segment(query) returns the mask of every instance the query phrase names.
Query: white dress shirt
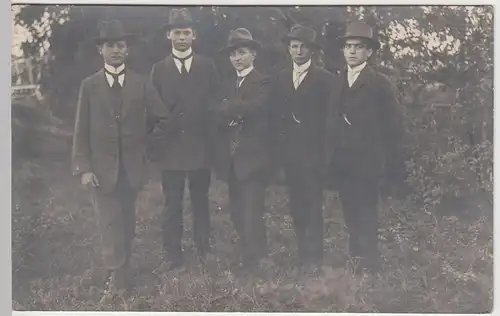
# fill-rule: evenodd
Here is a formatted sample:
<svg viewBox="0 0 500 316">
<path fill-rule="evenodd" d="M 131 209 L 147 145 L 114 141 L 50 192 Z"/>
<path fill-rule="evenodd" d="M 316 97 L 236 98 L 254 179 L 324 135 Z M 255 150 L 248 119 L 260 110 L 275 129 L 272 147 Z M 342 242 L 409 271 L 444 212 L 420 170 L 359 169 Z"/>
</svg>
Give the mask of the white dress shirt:
<svg viewBox="0 0 500 316">
<path fill-rule="evenodd" d="M 123 64 L 118 67 L 114 67 L 110 65 L 106 64 L 104 66 L 105 70 L 106 68 L 105 75 L 107 80 L 110 87 L 112 87 L 114 83 L 114 79 L 112 75 L 109 74 L 118 74 L 122 72 L 125 68 L 125 64 Z M 124 80 L 125 74 L 121 74 L 118 78 L 119 85 L 123 87 Z"/>
<path fill-rule="evenodd" d="M 293 64 L 293 80 L 294 88 L 297 89 L 303 81 L 307 74 L 310 66 L 311 64 L 311 60 L 310 58 L 307 62 L 299 66 L 294 61 Z"/>
<path fill-rule="evenodd" d="M 252 66 L 249 67 L 241 71 L 236 71 L 238 77 L 240 77 L 243 79 L 239 82 L 239 86 L 240 88 L 243 82 L 246 78 L 246 76 L 248 76 L 254 68 L 253 64 Z M 238 123 L 233 120 L 229 123 L 230 128 L 231 127 L 238 125 Z"/>
<path fill-rule="evenodd" d="M 179 73 L 181 73 L 182 63 L 181 61 L 174 57 L 176 57 L 177 57 L 181 59 L 188 57 L 192 52 L 192 48 L 190 47 L 189 49 L 183 52 L 179 51 L 174 48 L 172 50 L 173 58 Z M 189 74 L 191 66 L 193 58 L 191 55 L 191 57 L 187 59 L 184 61 L 185 67 Z"/>
<path fill-rule="evenodd" d="M 365 68 L 366 64 L 366 62 L 363 63 L 357 66 L 351 68 L 348 64 L 347 69 L 347 77 L 349 85 L 349 87 L 353 87 L 352 86 L 359 76 L 360 72 Z"/>
</svg>

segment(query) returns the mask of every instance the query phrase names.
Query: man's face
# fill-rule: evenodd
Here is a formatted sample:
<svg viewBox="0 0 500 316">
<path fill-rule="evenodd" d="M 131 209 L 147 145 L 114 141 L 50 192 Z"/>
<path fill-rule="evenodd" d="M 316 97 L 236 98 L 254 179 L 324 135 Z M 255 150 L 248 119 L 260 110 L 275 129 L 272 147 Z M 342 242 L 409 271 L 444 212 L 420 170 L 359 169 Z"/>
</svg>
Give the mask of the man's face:
<svg viewBox="0 0 500 316">
<path fill-rule="evenodd" d="M 182 52 L 187 50 L 191 47 L 193 42 L 196 38 L 196 37 L 192 28 L 183 28 L 181 29 L 173 29 L 167 32 L 167 39 L 168 39 L 172 42 L 172 46 L 177 50 Z"/>
<path fill-rule="evenodd" d="M 122 41 L 106 42 L 99 46 L 99 50 L 104 59 L 105 63 L 115 67 L 120 66 L 125 60 L 128 54 L 128 47 L 126 41 L 120 40 Z"/>
<path fill-rule="evenodd" d="M 348 65 L 354 67 L 359 65 L 367 61 L 372 54 L 373 50 L 367 46 L 367 45 L 363 40 L 359 39 L 346 39 L 343 49 L 344 56 Z"/>
<path fill-rule="evenodd" d="M 305 63 L 310 59 L 312 55 L 312 51 L 310 47 L 303 42 L 301 41 L 292 39 L 289 44 L 289 52 L 291 56 L 292 59 L 296 64 L 301 65 Z"/>
<path fill-rule="evenodd" d="M 249 48 L 245 47 L 240 47 L 235 49 L 231 52 L 229 57 L 231 62 L 233 66 L 237 71 L 241 71 L 248 68 L 253 65 L 254 61 L 256 57 L 256 52 L 253 50 Z"/>
</svg>

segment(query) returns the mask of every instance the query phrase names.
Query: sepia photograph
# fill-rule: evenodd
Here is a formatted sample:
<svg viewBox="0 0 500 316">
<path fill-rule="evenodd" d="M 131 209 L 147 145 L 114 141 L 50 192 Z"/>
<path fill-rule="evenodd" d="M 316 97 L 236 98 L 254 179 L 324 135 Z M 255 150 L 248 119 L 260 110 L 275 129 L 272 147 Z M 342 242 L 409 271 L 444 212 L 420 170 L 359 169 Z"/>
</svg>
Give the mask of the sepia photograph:
<svg viewBox="0 0 500 316">
<path fill-rule="evenodd" d="M 266 5 L 50 4 L 12 4 L 11 70 L 12 196 L 11 216 L 12 310 L 19 311 L 274 312 L 385 313 L 491 313 L 493 308 L 493 141 L 494 9 L 492 5 Z"/>
</svg>

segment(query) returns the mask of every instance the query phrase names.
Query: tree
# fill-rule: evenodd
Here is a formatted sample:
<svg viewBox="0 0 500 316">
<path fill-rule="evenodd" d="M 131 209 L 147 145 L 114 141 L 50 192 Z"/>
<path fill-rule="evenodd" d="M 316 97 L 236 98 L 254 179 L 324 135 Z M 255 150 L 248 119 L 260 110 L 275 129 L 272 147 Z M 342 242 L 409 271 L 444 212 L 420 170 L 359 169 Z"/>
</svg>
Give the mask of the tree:
<svg viewBox="0 0 500 316">
<path fill-rule="evenodd" d="M 493 6 L 306 6 L 302 7 L 240 6 L 194 6 L 189 8 L 198 25 L 199 38 L 195 44 L 197 50 L 212 57 L 223 75 L 231 70 L 228 60 L 217 52 L 225 45 L 230 28 L 245 27 L 266 47 L 257 63 L 258 68 L 271 74 L 290 62 L 287 58 L 286 49 L 280 40 L 288 31 L 292 24 L 303 23 L 314 27 L 322 36 L 323 50 L 314 60 L 333 72 L 344 66 L 338 38 L 342 34 L 347 21 L 362 19 L 374 27 L 383 45 L 371 63 L 389 75 L 398 89 L 408 128 L 413 137 L 408 143 L 414 168 L 423 168 L 425 176 L 431 179 L 425 185 L 426 189 L 415 184 L 420 180 L 410 179 L 418 190 L 430 191 L 438 185 L 449 186 L 436 172 L 436 163 L 446 161 L 447 153 L 464 151 L 464 159 L 457 168 L 467 167 L 470 161 L 482 161 L 473 168 L 477 174 L 482 174 L 484 164 L 489 161 L 493 132 Z M 89 39 L 97 34 L 97 22 L 107 19 L 120 19 L 128 31 L 141 34 L 142 40 L 132 49 L 129 66 L 146 75 L 153 64 L 165 56 L 170 49 L 161 26 L 167 22 L 170 6 L 122 6 L 30 5 L 18 7 L 19 12 L 15 17 L 15 22 L 28 28 L 33 41 L 24 43 L 23 52 L 27 57 L 49 51 L 50 57 L 42 76 L 42 85 L 53 110 L 70 122 L 73 117 L 76 94 L 80 81 L 98 69 L 101 62 L 95 46 Z M 452 181 L 460 183 L 459 174 Z M 433 157 L 430 161 L 421 157 Z"/>
</svg>

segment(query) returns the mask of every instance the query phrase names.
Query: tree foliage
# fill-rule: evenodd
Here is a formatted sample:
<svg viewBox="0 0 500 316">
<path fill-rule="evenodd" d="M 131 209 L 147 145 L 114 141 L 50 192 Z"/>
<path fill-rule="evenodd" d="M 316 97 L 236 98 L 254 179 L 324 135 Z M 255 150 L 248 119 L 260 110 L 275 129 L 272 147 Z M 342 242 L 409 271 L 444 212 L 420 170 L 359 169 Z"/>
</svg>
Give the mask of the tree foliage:
<svg viewBox="0 0 500 316">
<path fill-rule="evenodd" d="M 464 180 L 457 168 L 468 169 L 475 175 L 483 174 L 478 181 L 491 181 L 491 170 L 487 164 L 492 162 L 493 108 L 493 6 L 307 6 L 303 7 L 241 6 L 198 6 L 189 8 L 197 24 L 198 38 L 195 43 L 196 50 L 213 58 L 223 75 L 231 70 L 228 60 L 219 54 L 219 49 L 224 46 L 230 29 L 245 27 L 266 47 L 257 62 L 257 67 L 270 74 L 289 63 L 286 51 L 280 40 L 294 23 L 306 23 L 317 30 L 324 49 L 315 58 L 316 62 L 334 72 L 344 66 L 338 40 L 348 20 L 363 19 L 374 27 L 383 45 L 371 62 L 390 75 L 399 92 L 408 130 L 411 136 L 408 142 L 410 176 L 408 180 L 423 202 L 439 188 L 451 188 L 449 182 L 465 188 L 471 180 Z M 51 47 L 46 53 L 51 54 L 42 79 L 43 92 L 48 95 L 55 112 L 69 120 L 74 114 L 74 103 L 78 86 L 82 79 L 97 70 L 102 62 L 90 37 L 97 35 L 97 24 L 104 19 L 120 19 L 128 31 L 141 34 L 141 41 L 132 49 L 129 66 L 146 75 L 153 64 L 165 56 L 170 49 L 162 27 L 167 21 L 171 6 L 129 6 L 30 5 L 21 7 L 14 22 L 27 27 L 33 39 L 23 44 L 24 55 L 38 55 L 43 47 Z M 490 186 L 483 183 L 476 190 L 490 190 Z M 447 172 L 448 168 L 454 168 L 455 172 Z M 447 173 L 446 181 L 440 173 Z M 457 158 L 449 153 L 460 153 Z"/>
</svg>

